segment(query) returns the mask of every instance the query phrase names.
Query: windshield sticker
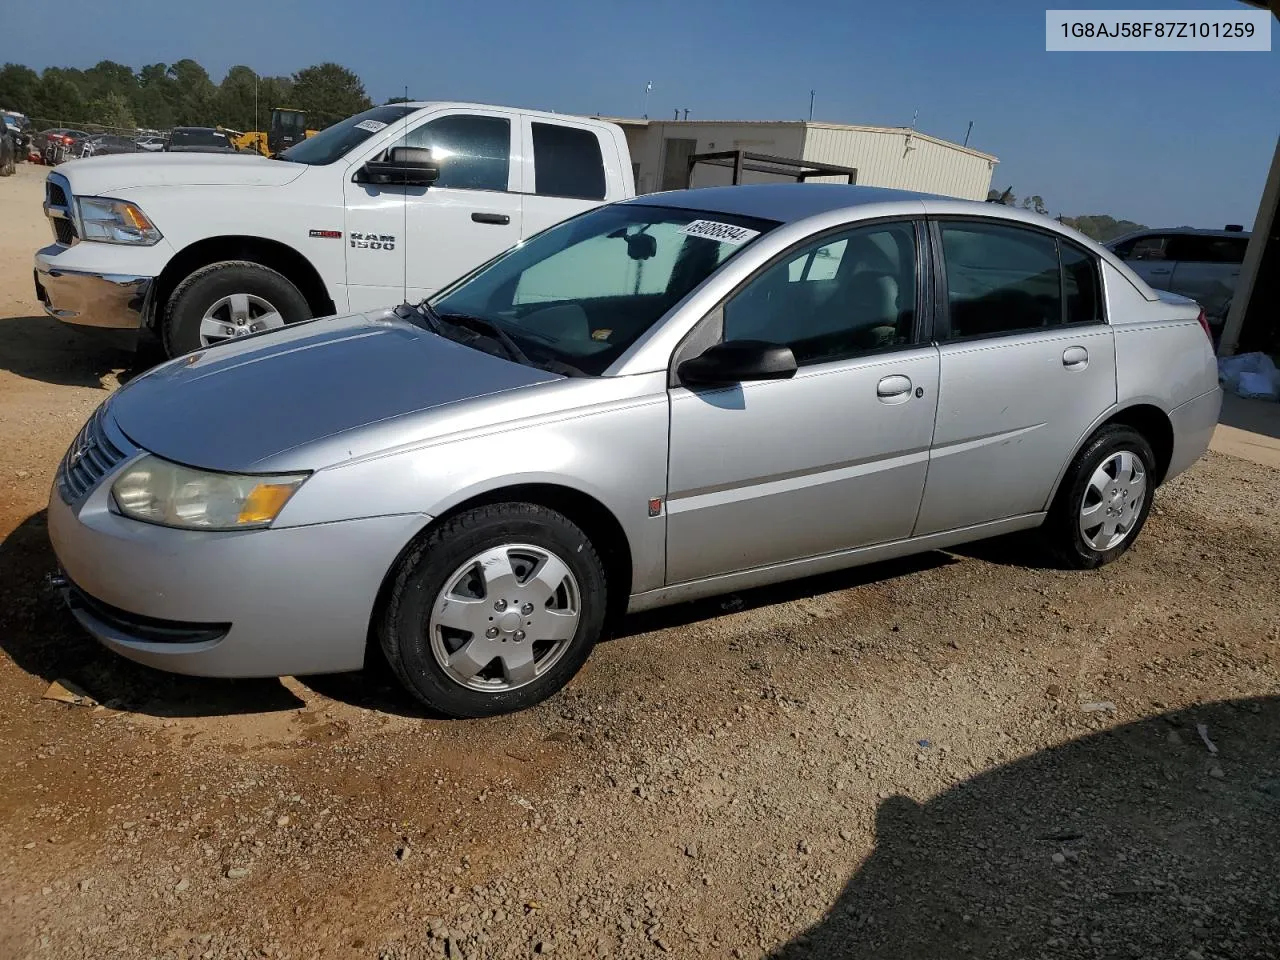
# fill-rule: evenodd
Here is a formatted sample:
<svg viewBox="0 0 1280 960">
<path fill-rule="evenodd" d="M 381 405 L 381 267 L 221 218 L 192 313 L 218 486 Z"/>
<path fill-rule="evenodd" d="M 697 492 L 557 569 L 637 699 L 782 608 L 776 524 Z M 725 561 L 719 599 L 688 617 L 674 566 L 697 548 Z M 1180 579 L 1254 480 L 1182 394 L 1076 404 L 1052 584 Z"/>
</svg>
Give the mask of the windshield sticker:
<svg viewBox="0 0 1280 960">
<path fill-rule="evenodd" d="M 367 119 L 354 125 L 354 128 L 367 131 L 372 133 L 376 133 L 387 127 L 387 123 L 371 119 Z"/>
<path fill-rule="evenodd" d="M 712 240 L 731 245 L 740 245 L 753 239 L 759 235 L 759 231 L 722 222 L 707 220 L 694 220 L 678 232 L 684 235 Z"/>
</svg>

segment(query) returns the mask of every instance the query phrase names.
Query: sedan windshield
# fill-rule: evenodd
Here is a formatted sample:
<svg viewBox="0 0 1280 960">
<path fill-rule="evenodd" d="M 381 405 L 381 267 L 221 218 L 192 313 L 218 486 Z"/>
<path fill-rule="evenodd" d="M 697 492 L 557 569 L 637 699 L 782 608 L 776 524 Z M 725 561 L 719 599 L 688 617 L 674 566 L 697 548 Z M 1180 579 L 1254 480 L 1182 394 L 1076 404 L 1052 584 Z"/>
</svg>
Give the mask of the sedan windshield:
<svg viewBox="0 0 1280 960">
<path fill-rule="evenodd" d="M 416 111 L 417 107 L 399 104 L 376 107 L 341 121 L 298 143 L 279 154 L 279 159 L 311 165 L 326 165 L 335 162 L 371 136 L 393 123 Z"/>
<path fill-rule="evenodd" d="M 599 375 L 672 307 L 739 251 L 778 224 L 774 222 L 718 213 L 627 203 L 598 208 L 528 239 L 430 301 L 439 317 L 477 318 L 502 329 L 534 360 L 548 359 L 590 375 Z"/>
</svg>

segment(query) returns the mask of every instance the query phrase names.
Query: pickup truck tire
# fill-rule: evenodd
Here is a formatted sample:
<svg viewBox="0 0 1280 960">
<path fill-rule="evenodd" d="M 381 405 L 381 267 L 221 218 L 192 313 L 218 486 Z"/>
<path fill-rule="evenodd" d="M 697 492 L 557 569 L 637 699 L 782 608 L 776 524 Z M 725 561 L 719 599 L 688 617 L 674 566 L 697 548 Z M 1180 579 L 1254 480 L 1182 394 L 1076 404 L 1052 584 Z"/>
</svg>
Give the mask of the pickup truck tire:
<svg viewBox="0 0 1280 960">
<path fill-rule="evenodd" d="M 210 345 L 202 335 L 201 326 L 209 310 L 226 298 L 245 295 L 258 311 L 269 308 L 280 318 L 271 317 L 267 328 L 290 324 L 311 318 L 313 313 L 306 299 L 294 284 L 277 271 L 250 261 L 224 261 L 208 265 L 192 273 L 177 286 L 167 303 L 161 334 L 167 356 L 174 357 Z M 250 321 L 244 325 L 247 330 L 253 326 Z"/>
<path fill-rule="evenodd" d="M 536 503 L 508 502 L 481 506 L 458 514 L 433 527 L 407 551 L 393 572 L 387 599 L 374 626 L 385 658 L 405 688 L 431 710 L 456 719 L 487 716 L 523 709 L 552 695 L 572 678 L 587 659 L 604 626 L 607 594 L 604 566 L 588 536 L 565 515 Z"/>
</svg>

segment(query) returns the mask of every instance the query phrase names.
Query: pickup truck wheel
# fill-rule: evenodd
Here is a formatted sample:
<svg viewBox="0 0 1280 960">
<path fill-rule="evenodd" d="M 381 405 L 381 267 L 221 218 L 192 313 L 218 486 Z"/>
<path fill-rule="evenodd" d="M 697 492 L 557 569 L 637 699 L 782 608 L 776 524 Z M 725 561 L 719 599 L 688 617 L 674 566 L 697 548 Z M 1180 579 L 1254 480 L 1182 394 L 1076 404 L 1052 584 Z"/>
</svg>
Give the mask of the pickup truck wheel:
<svg viewBox="0 0 1280 960">
<path fill-rule="evenodd" d="M 277 271 L 249 261 L 227 261 L 208 265 L 194 272 L 179 284 L 169 299 L 162 330 L 166 353 L 172 357 L 228 340 L 282 327 L 312 317 L 312 312 L 306 299 L 293 283 Z"/>
<path fill-rule="evenodd" d="M 606 579 L 600 557 L 583 531 L 562 514 L 538 504 L 498 503 L 463 512 L 432 529 L 401 561 L 376 630 L 386 659 L 406 689 L 430 709 L 451 717 L 487 716 L 526 708 L 554 694 L 578 672 L 602 631 L 606 609 Z"/>
</svg>

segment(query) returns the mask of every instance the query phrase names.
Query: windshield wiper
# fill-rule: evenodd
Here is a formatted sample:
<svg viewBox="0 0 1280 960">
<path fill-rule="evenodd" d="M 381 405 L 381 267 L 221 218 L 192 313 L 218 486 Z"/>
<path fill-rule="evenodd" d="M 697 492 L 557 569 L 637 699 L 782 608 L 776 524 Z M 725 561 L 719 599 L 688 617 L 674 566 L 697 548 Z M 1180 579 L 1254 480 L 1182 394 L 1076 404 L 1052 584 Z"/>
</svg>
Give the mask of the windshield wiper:
<svg viewBox="0 0 1280 960">
<path fill-rule="evenodd" d="M 511 336 L 494 322 L 481 317 L 456 313 L 438 314 L 425 302 L 420 306 L 425 310 L 429 310 L 439 320 L 468 329 L 477 334 L 488 337 L 498 342 L 508 355 L 509 359 L 526 366 L 535 365 Z"/>
<path fill-rule="evenodd" d="M 425 327 L 429 331 L 438 335 L 444 336 L 443 327 L 439 317 L 427 303 L 424 301 L 416 305 L 412 305 L 406 302 L 395 307 L 393 312 L 400 318 L 413 322 Z"/>
</svg>

